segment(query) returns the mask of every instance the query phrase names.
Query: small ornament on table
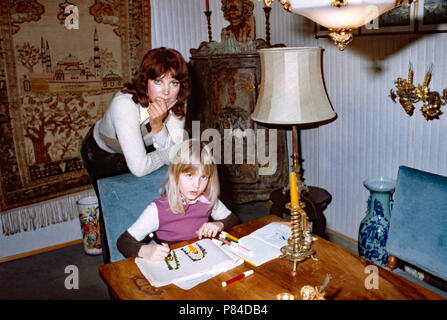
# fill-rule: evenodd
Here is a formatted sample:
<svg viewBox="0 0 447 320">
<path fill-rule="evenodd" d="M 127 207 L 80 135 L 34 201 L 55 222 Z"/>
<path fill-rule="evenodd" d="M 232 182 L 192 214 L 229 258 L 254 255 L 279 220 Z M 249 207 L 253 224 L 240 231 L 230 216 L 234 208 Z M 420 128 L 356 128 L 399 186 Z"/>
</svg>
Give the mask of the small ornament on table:
<svg viewBox="0 0 447 320">
<path fill-rule="evenodd" d="M 277 294 L 276 299 L 279 300 L 293 300 L 295 299 L 294 295 L 291 294 L 286 292 L 281 293 Z"/>
<path fill-rule="evenodd" d="M 300 291 L 301 299 L 304 300 L 327 300 L 325 299 L 325 295 L 326 293 L 324 291 L 329 282 L 331 278 L 331 277 L 328 273 L 322 286 L 319 287 L 317 286 L 306 285 L 302 287 Z"/>
<path fill-rule="evenodd" d="M 318 287 L 314 286 L 306 285 L 302 287 L 300 293 L 302 301 L 303 300 L 326 300 L 324 296 L 325 294 L 324 292 L 322 293 L 319 292 Z"/>
</svg>

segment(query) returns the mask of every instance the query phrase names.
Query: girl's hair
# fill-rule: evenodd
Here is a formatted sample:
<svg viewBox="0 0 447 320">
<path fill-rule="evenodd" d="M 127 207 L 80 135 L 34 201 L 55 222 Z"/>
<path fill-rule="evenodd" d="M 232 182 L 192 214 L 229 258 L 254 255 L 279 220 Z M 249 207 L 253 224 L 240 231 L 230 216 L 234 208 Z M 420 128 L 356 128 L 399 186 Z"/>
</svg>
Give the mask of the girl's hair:
<svg viewBox="0 0 447 320">
<path fill-rule="evenodd" d="M 220 189 L 217 168 L 215 160 L 209 147 L 203 142 L 199 141 L 196 139 L 189 139 L 181 143 L 171 161 L 168 171 L 168 175 L 164 185 L 166 190 L 167 199 L 171 210 L 175 213 L 185 214 L 183 199 L 179 189 L 179 177 L 181 173 L 193 173 L 201 167 L 203 174 L 209 177 L 208 184 L 203 194 L 208 200 L 210 202 L 209 209 L 212 209 L 217 202 Z"/>
<path fill-rule="evenodd" d="M 138 72 L 131 83 L 126 83 L 122 92 L 132 94 L 133 101 L 146 109 L 149 105 L 149 101 L 147 95 L 148 90 L 147 85 L 149 79 L 154 80 L 167 73 L 172 72 L 172 77 L 180 82 L 180 89 L 175 106 L 171 109 L 177 117 L 182 118 L 185 116 L 186 112 L 185 108 L 187 100 L 190 94 L 190 79 L 187 65 L 183 57 L 177 50 L 160 47 L 160 48 L 149 50 L 142 59 Z"/>
</svg>

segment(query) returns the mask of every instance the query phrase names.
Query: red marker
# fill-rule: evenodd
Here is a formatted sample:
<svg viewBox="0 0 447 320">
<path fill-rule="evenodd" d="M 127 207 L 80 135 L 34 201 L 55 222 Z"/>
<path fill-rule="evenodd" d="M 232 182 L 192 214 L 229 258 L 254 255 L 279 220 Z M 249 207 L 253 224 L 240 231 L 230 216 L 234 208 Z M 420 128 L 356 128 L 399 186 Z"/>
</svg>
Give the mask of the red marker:
<svg viewBox="0 0 447 320">
<path fill-rule="evenodd" d="M 234 282 L 249 276 L 250 275 L 254 273 L 254 271 L 253 270 L 249 270 L 231 279 L 222 282 L 222 287 L 225 287 L 230 284 Z"/>
</svg>

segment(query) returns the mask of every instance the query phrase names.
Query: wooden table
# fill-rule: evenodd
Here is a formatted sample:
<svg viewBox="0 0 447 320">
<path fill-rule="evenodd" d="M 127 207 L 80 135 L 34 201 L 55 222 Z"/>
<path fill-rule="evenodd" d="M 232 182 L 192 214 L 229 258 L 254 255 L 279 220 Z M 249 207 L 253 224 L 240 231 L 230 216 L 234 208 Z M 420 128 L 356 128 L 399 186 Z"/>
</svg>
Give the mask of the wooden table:
<svg viewBox="0 0 447 320">
<path fill-rule="evenodd" d="M 112 295 L 117 299 L 180 300 L 272 300 L 276 299 L 277 294 L 287 292 L 298 298 L 300 289 L 305 285 L 320 286 L 328 273 L 333 276 L 326 290 L 326 299 L 337 300 L 369 300 L 444 299 L 437 294 L 381 267 L 377 267 L 379 280 L 377 289 L 367 289 L 364 282 L 371 283 L 368 279 L 372 272 L 365 272 L 365 267 L 373 264 L 323 239 L 319 238 L 313 244 L 318 262 L 310 259 L 298 264 L 296 277 L 290 274 L 294 263 L 282 258 L 278 258 L 255 268 L 250 265 L 246 263 L 206 281 L 189 290 L 184 290 L 172 284 L 164 287 L 152 287 L 139 270 L 133 258 L 129 258 L 100 266 L 99 273 L 109 288 Z M 242 237 L 273 221 L 285 221 L 275 215 L 271 215 L 235 226 L 229 231 L 233 236 Z M 221 282 L 253 268 L 255 273 L 222 289 Z M 187 242 L 177 243 L 177 247 L 183 246 Z"/>
</svg>

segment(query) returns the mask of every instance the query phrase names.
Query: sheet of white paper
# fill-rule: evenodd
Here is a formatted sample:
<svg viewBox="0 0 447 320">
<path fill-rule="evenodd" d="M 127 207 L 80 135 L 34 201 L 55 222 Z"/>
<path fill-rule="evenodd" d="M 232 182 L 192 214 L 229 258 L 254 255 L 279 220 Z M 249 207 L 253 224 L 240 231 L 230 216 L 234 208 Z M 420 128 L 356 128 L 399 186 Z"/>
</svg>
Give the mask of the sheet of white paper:
<svg viewBox="0 0 447 320">
<path fill-rule="evenodd" d="M 247 255 L 240 251 L 224 245 L 225 250 L 232 252 L 254 266 L 258 266 L 280 256 L 281 254 L 280 248 L 286 245 L 289 237 L 291 236 L 291 227 L 280 223 L 273 222 L 255 231 L 249 235 L 239 239 L 239 244 L 244 247 L 252 251 L 253 255 Z"/>
<path fill-rule="evenodd" d="M 223 251 L 211 239 L 203 239 L 190 245 L 178 249 L 172 250 L 177 257 L 179 268 L 170 270 L 165 261 L 159 262 L 151 262 L 137 257 L 135 261 L 140 270 L 152 285 L 158 287 L 173 283 L 180 287 L 188 289 L 220 273 L 228 270 L 244 262 L 242 259 L 234 259 Z M 191 248 L 197 248 L 200 258 L 196 260 L 190 259 L 198 257 L 190 253 Z M 176 265 L 173 261 L 171 265 Z M 203 250 L 203 256 L 200 255 Z"/>
<path fill-rule="evenodd" d="M 224 251 L 235 263 L 234 266 L 230 266 L 227 270 L 223 270 L 208 274 L 199 275 L 198 277 L 189 279 L 183 281 L 179 281 L 173 283 L 182 289 L 187 290 L 188 290 L 203 282 L 204 282 L 223 272 L 231 269 L 243 263 L 243 260 L 239 257 L 230 252 Z M 224 244 L 220 241 L 215 239 L 211 239 L 216 245 L 222 249 L 223 249 L 222 245 Z"/>
<path fill-rule="evenodd" d="M 256 238 L 265 242 L 279 249 L 283 246 L 287 244 L 287 240 L 291 237 L 291 227 L 277 222 L 273 222 L 251 233 L 249 236 Z"/>
</svg>

